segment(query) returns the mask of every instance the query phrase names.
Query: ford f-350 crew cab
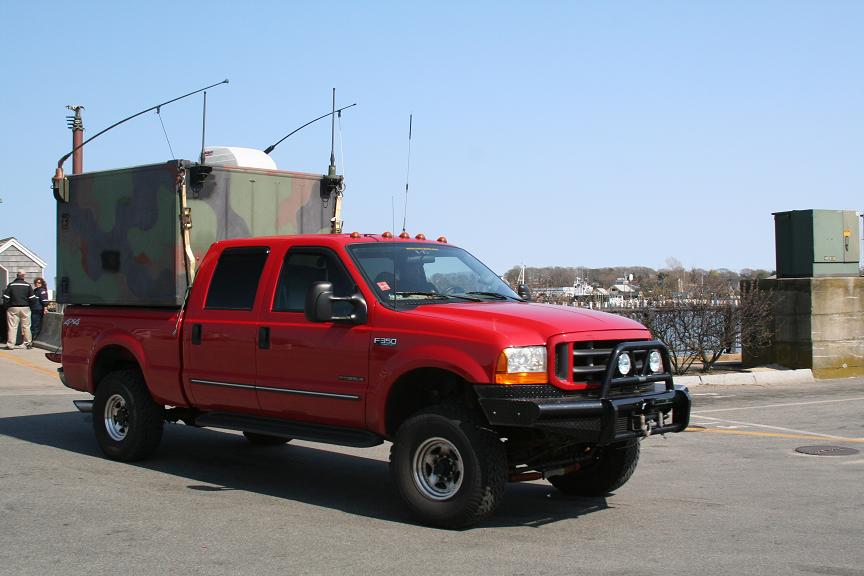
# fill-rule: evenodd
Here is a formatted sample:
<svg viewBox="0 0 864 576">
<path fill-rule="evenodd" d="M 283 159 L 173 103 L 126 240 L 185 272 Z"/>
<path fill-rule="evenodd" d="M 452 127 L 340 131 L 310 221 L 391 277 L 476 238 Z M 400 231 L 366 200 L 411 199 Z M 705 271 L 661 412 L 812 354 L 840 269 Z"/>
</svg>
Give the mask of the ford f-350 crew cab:
<svg viewBox="0 0 864 576">
<path fill-rule="evenodd" d="M 507 482 L 545 478 L 567 494 L 603 495 L 626 483 L 637 465 L 641 438 L 685 430 L 691 405 L 687 389 L 673 384 L 668 350 L 637 322 L 607 313 L 526 302 L 475 257 L 443 240 L 352 233 L 249 238 L 219 241 L 207 251 L 183 308 L 67 306 L 62 335 L 62 378 L 66 386 L 95 395 L 92 402 L 77 402 L 82 410 L 92 410 L 96 439 L 107 457 L 128 462 L 146 457 L 158 447 L 165 421 L 239 430 L 255 445 L 279 445 L 293 438 L 349 446 L 372 446 L 391 440 L 391 471 L 397 491 L 422 523 L 446 527 L 468 526 L 495 511 Z"/>
</svg>

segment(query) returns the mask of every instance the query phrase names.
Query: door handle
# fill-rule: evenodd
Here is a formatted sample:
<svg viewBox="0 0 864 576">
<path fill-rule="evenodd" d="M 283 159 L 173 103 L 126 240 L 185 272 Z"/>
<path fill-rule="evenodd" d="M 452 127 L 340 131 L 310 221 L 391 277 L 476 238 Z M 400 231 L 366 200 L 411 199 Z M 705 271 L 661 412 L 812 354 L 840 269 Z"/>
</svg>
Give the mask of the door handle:
<svg viewBox="0 0 864 576">
<path fill-rule="evenodd" d="M 258 334 L 258 345 L 259 349 L 270 349 L 270 327 L 259 327 Z"/>
<path fill-rule="evenodd" d="M 192 328 L 191 341 L 192 345 L 200 345 L 202 337 L 202 324 L 193 324 Z"/>
</svg>

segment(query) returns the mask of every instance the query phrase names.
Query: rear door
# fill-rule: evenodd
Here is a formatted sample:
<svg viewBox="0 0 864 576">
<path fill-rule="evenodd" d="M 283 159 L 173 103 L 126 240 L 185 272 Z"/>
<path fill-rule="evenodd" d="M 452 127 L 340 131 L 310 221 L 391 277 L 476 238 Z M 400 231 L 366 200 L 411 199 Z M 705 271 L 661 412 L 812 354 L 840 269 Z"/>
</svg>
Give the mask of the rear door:
<svg viewBox="0 0 864 576">
<path fill-rule="evenodd" d="M 210 278 L 203 277 L 196 280 L 207 283 L 206 294 L 197 296 L 197 300 L 190 301 L 184 325 L 183 341 L 184 361 L 184 385 L 191 394 L 196 407 L 207 410 L 244 411 L 257 411 L 258 405 L 255 389 L 257 336 L 256 315 L 260 306 L 259 284 L 270 249 L 265 246 L 227 248 L 222 252 Z"/>
<path fill-rule="evenodd" d="M 257 390 L 261 410 L 270 416 L 360 428 L 364 423 L 365 394 L 368 383 L 369 327 L 365 324 L 334 322 L 312 323 L 304 315 L 305 296 L 310 286 L 317 281 L 333 282 L 335 296 L 348 296 L 356 290 L 355 282 L 332 250 L 316 247 L 293 247 L 285 254 L 273 294 L 260 316 L 259 338 L 267 342 L 266 348 L 257 350 Z M 334 315 L 350 314 L 350 304 L 338 302 L 334 307 Z"/>
</svg>

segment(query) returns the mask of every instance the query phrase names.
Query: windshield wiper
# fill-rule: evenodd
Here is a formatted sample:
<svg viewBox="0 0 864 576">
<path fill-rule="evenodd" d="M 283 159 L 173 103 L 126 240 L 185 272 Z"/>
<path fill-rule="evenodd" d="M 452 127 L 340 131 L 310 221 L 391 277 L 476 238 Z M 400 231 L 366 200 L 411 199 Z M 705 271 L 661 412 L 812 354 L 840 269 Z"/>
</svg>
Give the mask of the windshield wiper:
<svg viewBox="0 0 864 576">
<path fill-rule="evenodd" d="M 483 300 L 459 294 L 443 294 L 435 292 L 413 291 L 398 291 L 394 293 L 397 296 L 425 296 L 434 299 L 458 299 L 479 302 Z"/>
<path fill-rule="evenodd" d="M 471 292 L 466 292 L 466 294 L 483 296 L 487 296 L 493 298 L 497 300 L 518 300 L 518 299 L 502 294 L 495 292 L 473 291 L 469 291 Z"/>
</svg>

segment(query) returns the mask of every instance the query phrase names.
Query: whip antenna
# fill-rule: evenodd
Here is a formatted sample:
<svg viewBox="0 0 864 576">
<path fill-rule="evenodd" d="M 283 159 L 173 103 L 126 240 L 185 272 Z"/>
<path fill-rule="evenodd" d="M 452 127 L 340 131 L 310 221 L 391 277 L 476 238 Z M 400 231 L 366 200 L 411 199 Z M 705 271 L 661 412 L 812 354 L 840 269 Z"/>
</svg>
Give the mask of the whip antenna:
<svg viewBox="0 0 864 576">
<path fill-rule="evenodd" d="M 222 81 L 158 104 L 127 117 L 115 123 L 73 147 L 71 151 L 63 156 L 58 161 L 54 177 L 52 179 L 52 186 L 55 199 L 61 202 L 69 202 L 69 197 L 68 181 L 65 177 L 62 167 L 64 162 L 78 150 L 91 141 L 114 128 L 130 120 L 153 110 L 160 111 L 164 106 L 222 84 L 226 84 L 230 81 L 226 79 Z"/>
<path fill-rule="evenodd" d="M 408 148 L 407 171 L 406 176 L 405 197 L 403 217 L 403 223 L 402 232 L 406 232 L 407 209 L 410 174 L 411 143 L 412 136 L 413 114 L 409 114 L 409 127 Z"/>
<path fill-rule="evenodd" d="M 203 165 L 205 164 L 205 154 L 204 150 L 205 144 L 206 122 L 207 98 L 207 94 L 206 89 L 203 93 L 203 102 L 202 125 L 201 152 L 200 155 L 200 164 Z"/>
</svg>

